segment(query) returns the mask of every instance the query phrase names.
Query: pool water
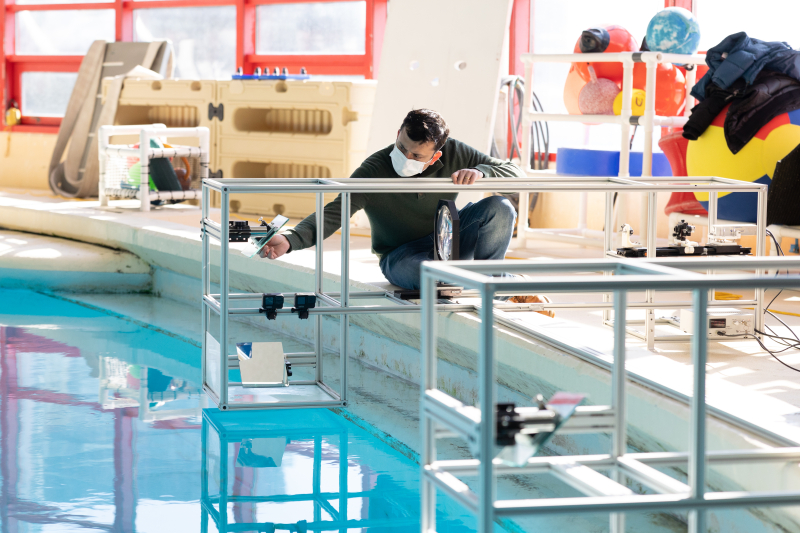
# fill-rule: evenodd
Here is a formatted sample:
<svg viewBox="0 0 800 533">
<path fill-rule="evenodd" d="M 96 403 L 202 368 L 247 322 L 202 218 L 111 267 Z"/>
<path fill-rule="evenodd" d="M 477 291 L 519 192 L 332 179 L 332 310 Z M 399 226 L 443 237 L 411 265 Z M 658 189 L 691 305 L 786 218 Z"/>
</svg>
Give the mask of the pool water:
<svg viewBox="0 0 800 533">
<path fill-rule="evenodd" d="M 336 531 L 407 532 L 419 530 L 419 465 L 341 416 L 327 410 L 283 410 L 222 413 L 210 405 L 200 388 L 200 349 L 188 341 L 55 297 L 28 291 L 0 290 L 0 472 L 2 487 L 0 514 L 3 531 L 21 532 L 97 530 L 122 532 L 241 531 Z M 438 499 L 439 532 L 474 532 L 474 517 L 442 495 Z"/>
</svg>

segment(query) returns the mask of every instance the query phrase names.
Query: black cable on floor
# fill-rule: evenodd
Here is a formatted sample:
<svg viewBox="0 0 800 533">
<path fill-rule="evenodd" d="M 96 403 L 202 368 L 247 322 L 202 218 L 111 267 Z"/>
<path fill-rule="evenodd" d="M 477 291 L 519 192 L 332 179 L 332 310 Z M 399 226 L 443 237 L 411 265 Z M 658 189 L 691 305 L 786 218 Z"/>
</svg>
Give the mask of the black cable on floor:
<svg viewBox="0 0 800 533">
<path fill-rule="evenodd" d="M 761 348 L 772 356 L 777 361 L 784 366 L 799 373 L 800 369 L 790 365 L 781 360 L 777 355 L 791 349 L 796 349 L 800 350 L 800 337 L 781 319 L 769 309 L 783 291 L 782 288 L 764 308 L 764 314 L 770 315 L 783 325 L 790 333 L 795 338 L 784 337 L 778 334 L 768 325 L 764 324 L 765 328 L 769 333 L 754 329 L 754 332 L 766 338 L 769 338 L 786 348 L 776 351 L 770 350 L 758 336 L 749 334 L 735 335 L 727 335 L 724 337 L 735 338 L 754 338 Z M 785 255 L 780 244 L 770 230 L 766 230 L 767 235 L 772 239 L 779 257 Z M 780 273 L 780 271 L 776 271 L 776 278 Z M 789 274 L 788 268 L 786 273 Z"/>
<path fill-rule="evenodd" d="M 800 348 L 800 343 L 796 344 L 775 352 L 766 347 L 766 346 L 757 336 L 748 334 L 742 334 L 738 335 L 724 335 L 725 338 L 743 338 L 741 339 L 751 338 L 755 340 L 763 350 L 770 354 L 773 358 L 781 364 L 794 371 L 800 372 L 800 369 L 787 364 L 777 357 L 777 354 L 790 349 L 795 348 L 795 349 Z M 755 332 L 766 337 L 775 339 L 776 338 L 787 340 L 792 340 L 781 337 L 771 335 L 761 331 L 755 330 Z"/>
</svg>

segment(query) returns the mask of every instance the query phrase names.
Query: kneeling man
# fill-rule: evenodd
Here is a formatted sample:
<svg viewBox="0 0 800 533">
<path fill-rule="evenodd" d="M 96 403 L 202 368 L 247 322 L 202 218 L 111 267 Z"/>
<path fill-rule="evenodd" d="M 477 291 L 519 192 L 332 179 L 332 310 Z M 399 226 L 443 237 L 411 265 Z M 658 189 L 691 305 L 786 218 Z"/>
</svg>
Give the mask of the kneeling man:
<svg viewBox="0 0 800 533">
<path fill-rule="evenodd" d="M 408 113 L 398 131 L 395 143 L 369 156 L 353 174 L 351 178 L 388 178 L 412 180 L 416 178 L 449 178 L 453 183 L 469 185 L 484 177 L 525 177 L 523 171 L 514 163 L 492 158 L 449 136 L 449 128 L 441 116 L 433 110 L 419 109 Z M 351 214 L 364 208 L 371 225 L 372 250 L 380 259 L 380 268 L 389 282 L 402 288 L 418 290 L 420 286 L 420 263 L 434 258 L 433 228 L 439 199 L 454 200 L 458 194 L 392 193 L 351 193 Z M 459 256 L 464 260 L 503 259 L 512 237 L 516 216 L 515 209 L 508 200 L 500 196 L 490 196 L 459 210 L 460 226 Z M 316 215 L 312 214 L 284 234 L 275 236 L 262 252 L 262 256 L 274 259 L 286 253 L 314 246 L 316 237 Z M 341 227 L 341 195 L 324 207 L 324 235 L 326 239 Z M 540 297 L 514 297 L 513 301 L 530 302 L 546 301 Z"/>
</svg>

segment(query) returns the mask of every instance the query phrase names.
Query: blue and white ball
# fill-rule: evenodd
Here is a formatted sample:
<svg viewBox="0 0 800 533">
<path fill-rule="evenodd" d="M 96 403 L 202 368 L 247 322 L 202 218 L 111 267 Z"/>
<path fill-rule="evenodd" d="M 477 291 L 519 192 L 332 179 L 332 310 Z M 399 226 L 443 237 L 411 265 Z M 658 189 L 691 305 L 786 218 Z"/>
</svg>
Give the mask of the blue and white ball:
<svg viewBox="0 0 800 533">
<path fill-rule="evenodd" d="M 648 48 L 652 51 L 680 54 L 693 54 L 697 51 L 700 40 L 700 29 L 697 20 L 691 12 L 681 7 L 669 7 L 656 14 L 648 24 L 646 35 L 646 41 Z"/>
</svg>

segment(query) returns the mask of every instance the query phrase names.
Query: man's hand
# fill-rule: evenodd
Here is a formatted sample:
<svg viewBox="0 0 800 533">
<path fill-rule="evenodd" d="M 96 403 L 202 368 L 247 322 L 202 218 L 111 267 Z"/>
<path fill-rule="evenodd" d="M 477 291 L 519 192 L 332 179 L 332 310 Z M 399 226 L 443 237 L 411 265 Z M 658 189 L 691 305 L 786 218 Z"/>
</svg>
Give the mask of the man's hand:
<svg viewBox="0 0 800 533">
<path fill-rule="evenodd" d="M 454 184 L 471 185 L 484 176 L 483 172 L 473 169 L 463 169 L 457 171 L 453 173 L 451 177 Z"/>
<path fill-rule="evenodd" d="M 288 239 L 284 236 L 279 234 L 274 236 L 262 249 L 259 255 L 263 258 L 276 259 L 280 257 L 289 251 L 290 245 Z"/>
</svg>

